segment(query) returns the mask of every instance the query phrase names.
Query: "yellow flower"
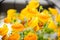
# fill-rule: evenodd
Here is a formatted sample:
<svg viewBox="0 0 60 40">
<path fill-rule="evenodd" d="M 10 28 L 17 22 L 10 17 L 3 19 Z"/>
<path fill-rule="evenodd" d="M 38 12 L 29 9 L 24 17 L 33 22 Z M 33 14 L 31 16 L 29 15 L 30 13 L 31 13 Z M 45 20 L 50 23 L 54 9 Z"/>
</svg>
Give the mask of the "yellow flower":
<svg viewBox="0 0 60 40">
<path fill-rule="evenodd" d="M 7 12 L 7 16 L 4 20 L 5 23 L 10 23 L 11 21 L 11 19 L 16 19 L 16 10 L 14 9 L 9 9 Z"/>
<path fill-rule="evenodd" d="M 7 12 L 7 17 L 12 17 L 16 12 L 16 10 L 14 9 L 9 9 Z"/>
<path fill-rule="evenodd" d="M 39 14 L 38 10 L 33 8 L 26 7 L 26 8 L 22 10 L 20 14 L 19 19 L 24 20 L 24 18 L 29 19 L 37 15 L 38 14 Z"/>
<path fill-rule="evenodd" d="M 28 33 L 28 35 L 24 37 L 24 40 L 37 40 L 37 35 L 34 33 L 30 33 L 32 32 Z"/>
<path fill-rule="evenodd" d="M 33 28 L 38 25 L 38 17 L 33 17 L 31 21 L 29 23 L 28 21 L 28 26 Z"/>
<path fill-rule="evenodd" d="M 55 8 L 49 8 L 49 12 L 50 11 L 52 15 L 57 16 L 58 12 Z"/>
<path fill-rule="evenodd" d="M 39 2 L 36 0 L 31 0 L 28 5 L 28 7 L 33 8 L 37 8 L 39 6 Z"/>
<path fill-rule="evenodd" d="M 13 24 L 12 27 L 13 31 L 18 31 L 16 32 L 23 31 L 24 30 L 24 26 L 22 24 L 16 23 L 17 24 Z"/>
<path fill-rule="evenodd" d="M 45 14 L 48 16 L 50 16 L 49 13 L 49 11 L 45 9 L 40 13 Z"/>
<path fill-rule="evenodd" d="M 57 27 L 55 23 L 51 20 L 50 21 L 48 24 L 48 28 L 53 29 L 55 32 L 57 28 Z"/>
<path fill-rule="evenodd" d="M 40 4 L 36 1 L 30 1 L 28 5 L 27 4 L 26 8 L 23 9 L 20 14 L 19 19 L 24 20 L 24 18 L 28 19 L 32 18 L 32 17 L 37 15 L 38 14 L 38 10 L 36 9 L 39 5 Z"/>
<path fill-rule="evenodd" d="M 21 20 L 24 20 L 24 18 L 29 19 L 31 15 L 29 13 L 27 10 L 27 8 L 26 8 L 22 10 L 19 16 L 20 21 Z"/>
<path fill-rule="evenodd" d="M 60 22 L 60 15 L 59 13 L 56 17 L 56 21 L 59 22 Z"/>
<path fill-rule="evenodd" d="M 11 18 L 5 18 L 4 21 L 6 23 L 10 23 L 11 22 Z"/>
<path fill-rule="evenodd" d="M 43 13 L 42 12 L 39 16 L 39 20 L 44 23 L 48 21 L 50 17 L 47 15 Z"/>
<path fill-rule="evenodd" d="M 8 40 L 19 40 L 20 39 L 20 35 L 17 33 L 15 32 L 11 34 L 8 38 Z"/>
<path fill-rule="evenodd" d="M 7 34 L 8 30 L 7 25 L 5 23 L 1 29 L 0 27 L 0 35 L 4 36 L 5 35 Z"/>
<path fill-rule="evenodd" d="M 11 21 L 11 19 L 16 19 L 17 18 L 16 15 L 16 10 L 14 9 L 9 9 L 7 12 L 7 19 L 8 17 Z"/>
</svg>

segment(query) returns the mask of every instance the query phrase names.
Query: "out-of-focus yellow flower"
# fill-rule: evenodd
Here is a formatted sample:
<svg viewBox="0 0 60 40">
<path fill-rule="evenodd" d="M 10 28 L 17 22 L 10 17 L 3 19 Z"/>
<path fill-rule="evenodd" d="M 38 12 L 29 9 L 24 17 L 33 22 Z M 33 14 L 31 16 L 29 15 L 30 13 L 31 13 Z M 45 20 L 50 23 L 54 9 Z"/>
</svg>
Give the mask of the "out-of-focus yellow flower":
<svg viewBox="0 0 60 40">
<path fill-rule="evenodd" d="M 6 23 L 10 23 L 11 22 L 11 18 L 5 18 L 4 21 Z"/>
<path fill-rule="evenodd" d="M 11 21 L 11 19 L 16 19 L 16 10 L 14 9 L 9 9 L 7 12 L 7 19 L 8 17 Z"/>
<path fill-rule="evenodd" d="M 40 13 L 47 14 L 45 15 L 50 16 L 49 13 L 49 11 L 45 9 Z"/>
<path fill-rule="evenodd" d="M 55 8 L 49 8 L 49 12 L 50 11 L 52 15 L 57 16 L 58 12 Z"/>
<path fill-rule="evenodd" d="M 39 20 L 44 23 L 48 21 L 50 17 L 47 15 L 43 13 L 42 12 L 39 16 Z"/>
<path fill-rule="evenodd" d="M 38 25 L 38 17 L 33 17 L 31 21 L 29 23 L 28 21 L 28 26 L 33 28 Z"/>
<path fill-rule="evenodd" d="M 48 22 L 48 28 L 52 29 L 52 30 L 56 31 L 57 27 L 55 23 L 54 24 L 53 20 L 50 20 L 49 24 Z"/>
<path fill-rule="evenodd" d="M 17 33 L 13 32 L 8 38 L 8 40 L 19 40 L 20 39 L 20 35 Z"/>
<path fill-rule="evenodd" d="M 26 7 L 28 8 L 23 9 L 20 14 L 20 18 L 19 19 L 23 20 L 24 18 L 29 19 L 35 16 L 37 16 L 37 14 L 39 14 L 38 10 L 37 9 Z"/>
<path fill-rule="evenodd" d="M 60 22 L 60 15 L 59 13 L 56 17 L 56 21 L 59 22 Z"/>
<path fill-rule="evenodd" d="M 17 24 L 13 24 L 12 27 L 13 31 L 18 31 L 16 32 L 23 31 L 24 30 L 24 26 L 22 24 L 16 23 Z"/>
<path fill-rule="evenodd" d="M 19 16 L 20 21 L 21 20 L 24 20 L 24 18 L 29 19 L 31 15 L 29 13 L 27 10 L 27 8 L 26 8 L 22 10 Z"/>
<path fill-rule="evenodd" d="M 38 14 L 38 10 L 36 9 L 39 5 L 39 3 L 38 2 L 34 0 L 34 1 L 31 0 L 27 6 L 25 6 L 27 7 L 23 9 L 20 14 L 19 19 L 24 20 L 24 18 L 28 19 L 32 18 L 32 17 L 37 15 Z"/>
<path fill-rule="evenodd" d="M 5 35 L 7 34 L 8 30 L 8 28 L 6 24 L 5 23 L 1 29 L 0 27 L 0 35 L 4 36 Z"/>
<path fill-rule="evenodd" d="M 28 33 L 28 35 L 24 37 L 24 40 L 37 40 L 37 35 L 34 33 L 30 33 L 32 32 Z"/>
<path fill-rule="evenodd" d="M 37 9 L 26 7 L 28 8 L 27 11 L 31 14 L 38 14 L 38 10 Z"/>
<path fill-rule="evenodd" d="M 45 10 L 39 14 L 39 20 L 44 23 L 46 22 L 51 18 L 49 12 L 46 10 Z"/>
<path fill-rule="evenodd" d="M 31 0 L 28 5 L 28 7 L 33 8 L 37 8 L 39 6 L 39 2 L 36 0 Z"/>
<path fill-rule="evenodd" d="M 14 9 L 9 9 L 7 12 L 7 17 L 13 17 L 16 12 L 16 10 Z"/>
<path fill-rule="evenodd" d="M 9 9 L 7 12 L 7 16 L 4 20 L 5 23 L 10 23 L 11 21 L 11 19 L 16 19 L 16 10 L 14 9 Z"/>
</svg>

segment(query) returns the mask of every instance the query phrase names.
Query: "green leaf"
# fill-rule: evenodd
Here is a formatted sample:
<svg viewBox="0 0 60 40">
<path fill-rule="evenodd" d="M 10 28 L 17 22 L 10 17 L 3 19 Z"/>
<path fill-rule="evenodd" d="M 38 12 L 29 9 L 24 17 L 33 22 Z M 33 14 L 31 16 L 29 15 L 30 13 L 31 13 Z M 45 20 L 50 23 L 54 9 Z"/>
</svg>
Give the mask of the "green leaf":
<svg viewBox="0 0 60 40">
<path fill-rule="evenodd" d="M 46 33 L 50 34 L 54 32 L 53 30 L 48 28 L 44 28 L 43 32 L 44 31 Z"/>
</svg>

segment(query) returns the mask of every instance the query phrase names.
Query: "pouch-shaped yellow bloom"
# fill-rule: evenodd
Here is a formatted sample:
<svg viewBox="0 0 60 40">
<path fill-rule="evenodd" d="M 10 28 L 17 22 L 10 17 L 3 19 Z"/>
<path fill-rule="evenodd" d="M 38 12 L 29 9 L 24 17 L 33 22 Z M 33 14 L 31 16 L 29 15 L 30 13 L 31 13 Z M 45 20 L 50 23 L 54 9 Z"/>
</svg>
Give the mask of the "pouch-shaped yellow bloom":
<svg viewBox="0 0 60 40">
<path fill-rule="evenodd" d="M 56 31 L 57 27 L 55 23 L 54 24 L 53 20 L 50 20 L 49 24 L 48 22 L 48 28 L 52 29 L 52 30 Z"/>
<path fill-rule="evenodd" d="M 41 13 L 39 16 L 39 20 L 44 23 L 48 21 L 50 17 L 48 15 Z"/>
<path fill-rule="evenodd" d="M 33 17 L 31 21 L 29 23 L 28 21 L 28 26 L 33 28 L 38 25 L 38 17 Z"/>
<path fill-rule="evenodd" d="M 45 9 L 41 12 L 41 13 L 49 15 L 49 11 Z"/>
<path fill-rule="evenodd" d="M 19 32 L 24 30 L 24 26 L 21 24 L 17 23 L 12 25 L 12 30 L 15 31 Z"/>
<path fill-rule="evenodd" d="M 16 19 L 15 15 L 16 17 L 16 10 L 14 9 L 9 9 L 7 12 L 7 16 L 4 20 L 5 23 L 10 23 L 11 21 L 11 19 Z"/>
<path fill-rule="evenodd" d="M 37 40 L 37 35 L 34 33 L 30 33 L 32 32 L 28 33 L 28 35 L 24 37 L 24 40 Z"/>
<path fill-rule="evenodd" d="M 8 28 L 6 24 L 5 23 L 1 29 L 0 27 L 0 35 L 4 36 L 5 35 L 8 33 Z"/>
<path fill-rule="evenodd" d="M 5 18 L 4 21 L 6 23 L 10 23 L 11 22 L 11 18 L 9 17 L 7 18 Z"/>
<path fill-rule="evenodd" d="M 27 6 L 26 5 L 26 9 L 25 7 L 21 12 L 19 16 L 19 19 L 24 20 L 24 18 L 29 19 L 35 16 L 39 13 L 37 9 L 36 9 L 39 5 L 39 3 L 38 2 L 34 0 L 34 1 L 31 0 Z"/>
<path fill-rule="evenodd" d="M 59 13 L 56 17 L 56 21 L 59 22 L 60 22 L 60 15 Z"/>
<path fill-rule="evenodd" d="M 31 8 L 27 7 L 27 11 L 31 14 L 38 14 L 38 10 L 34 8 Z"/>
<path fill-rule="evenodd" d="M 26 8 L 22 10 L 20 14 L 20 18 L 19 19 L 23 20 L 24 18 L 28 18 L 27 19 L 31 18 L 35 16 L 39 13 L 37 9 L 26 7 Z"/>
<path fill-rule="evenodd" d="M 49 13 L 48 10 L 43 10 L 39 15 L 39 20 L 44 23 L 46 22 L 51 18 Z"/>
<path fill-rule="evenodd" d="M 12 33 L 8 38 L 8 40 L 19 40 L 20 39 L 20 35 L 17 33 Z"/>
<path fill-rule="evenodd" d="M 24 18 L 29 19 L 31 16 L 29 13 L 27 8 L 24 8 L 21 12 L 19 16 L 20 21 L 21 20 L 24 20 Z"/>
<path fill-rule="evenodd" d="M 31 0 L 28 5 L 28 7 L 33 8 L 37 8 L 39 6 L 39 2 L 36 0 Z"/>
<path fill-rule="evenodd" d="M 57 16 L 58 12 L 55 8 L 49 8 L 49 12 L 50 11 L 52 15 Z"/>
<path fill-rule="evenodd" d="M 13 16 L 16 12 L 16 10 L 14 9 L 9 9 L 7 12 L 7 17 L 13 17 Z"/>
</svg>

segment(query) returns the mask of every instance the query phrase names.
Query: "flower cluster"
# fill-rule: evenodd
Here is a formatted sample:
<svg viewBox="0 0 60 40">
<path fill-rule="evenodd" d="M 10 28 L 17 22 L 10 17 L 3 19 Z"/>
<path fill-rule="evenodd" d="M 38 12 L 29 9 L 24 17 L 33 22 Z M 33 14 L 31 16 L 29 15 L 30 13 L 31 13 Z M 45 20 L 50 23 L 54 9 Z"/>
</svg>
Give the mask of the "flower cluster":
<svg viewBox="0 0 60 40">
<path fill-rule="evenodd" d="M 2 40 L 60 40 L 60 15 L 56 9 L 54 8 L 48 8 L 48 10 L 44 9 L 45 10 L 41 9 L 44 11 L 41 12 L 37 10 L 39 9 L 37 9 L 39 6 L 39 2 L 35 0 L 31 0 L 28 4 L 24 9 L 22 9 L 20 13 L 16 13 L 18 12 L 14 9 L 9 9 L 7 12 L 7 16 L 4 20 L 5 25 L 4 23 L 3 27 L 0 28 L 0 35 L 2 36 Z M 8 31 L 9 33 L 9 29 L 7 25 L 8 24 L 12 25 L 10 26 L 11 28 L 11 32 L 9 35 Z"/>
</svg>

